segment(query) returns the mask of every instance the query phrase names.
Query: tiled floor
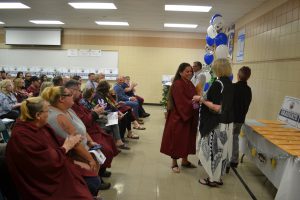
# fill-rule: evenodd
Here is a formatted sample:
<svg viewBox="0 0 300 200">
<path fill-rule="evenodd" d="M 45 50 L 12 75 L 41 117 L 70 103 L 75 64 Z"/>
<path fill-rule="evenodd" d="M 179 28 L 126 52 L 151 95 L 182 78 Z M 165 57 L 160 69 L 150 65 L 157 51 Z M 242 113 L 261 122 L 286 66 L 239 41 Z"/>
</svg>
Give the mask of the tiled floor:
<svg viewBox="0 0 300 200">
<path fill-rule="evenodd" d="M 224 185 L 218 188 L 211 188 L 202 185 L 197 182 L 200 177 L 206 177 L 205 170 L 201 167 L 194 169 L 182 169 L 180 174 L 176 174 L 172 173 L 170 167 L 171 163 L 171 159 L 159 152 L 164 123 L 164 115 L 161 107 L 157 106 L 145 106 L 147 112 L 152 113 L 150 117 L 145 119 L 145 131 L 136 131 L 140 136 L 140 140 L 130 140 L 129 146 L 132 148 L 127 152 L 124 151 L 113 160 L 112 168 L 108 170 L 112 171 L 112 177 L 106 180 L 112 183 L 112 189 L 105 191 L 101 191 L 101 196 L 106 200 L 196 200 L 205 199 L 216 200 L 220 199 L 225 200 L 251 200 L 251 197 L 232 170 L 227 176 L 223 177 Z M 258 200 L 264 200 L 274 199 L 277 190 L 269 183 L 264 175 L 251 163 L 245 158 L 244 163 L 239 165 L 238 171 Z M 189 157 L 193 163 L 197 163 L 197 157 L 193 155 Z"/>
</svg>

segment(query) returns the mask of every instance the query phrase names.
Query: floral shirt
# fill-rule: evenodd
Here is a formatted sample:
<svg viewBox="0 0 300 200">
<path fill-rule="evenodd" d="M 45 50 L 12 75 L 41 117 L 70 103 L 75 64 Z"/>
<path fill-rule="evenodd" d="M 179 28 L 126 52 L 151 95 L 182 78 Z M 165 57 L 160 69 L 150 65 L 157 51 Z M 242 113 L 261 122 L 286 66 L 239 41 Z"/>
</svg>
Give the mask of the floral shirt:
<svg viewBox="0 0 300 200">
<path fill-rule="evenodd" d="M 11 111 L 17 102 L 17 100 L 14 94 L 12 93 L 4 94 L 6 93 L 0 92 L 0 116 L 4 115 L 5 114 L 6 114 Z"/>
<path fill-rule="evenodd" d="M 81 98 L 83 99 L 80 99 L 79 103 L 89 110 L 92 110 L 94 106 L 92 103 L 90 103 L 87 99 Z"/>
</svg>

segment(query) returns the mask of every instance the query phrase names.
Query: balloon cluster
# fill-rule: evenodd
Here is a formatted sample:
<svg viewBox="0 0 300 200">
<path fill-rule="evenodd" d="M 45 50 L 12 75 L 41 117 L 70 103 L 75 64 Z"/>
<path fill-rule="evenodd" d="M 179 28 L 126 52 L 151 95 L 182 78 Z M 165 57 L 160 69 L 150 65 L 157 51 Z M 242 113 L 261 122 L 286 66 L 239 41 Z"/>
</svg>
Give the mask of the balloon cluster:
<svg viewBox="0 0 300 200">
<path fill-rule="evenodd" d="M 218 14 L 216 14 L 211 18 L 209 27 L 207 29 L 206 41 L 206 45 L 205 50 L 206 52 L 204 56 L 204 60 L 207 66 L 209 66 L 213 63 L 214 59 L 226 58 L 228 57 L 229 51 L 227 44 L 228 43 L 228 39 L 227 34 L 223 33 L 223 29 L 224 23 L 222 15 Z M 207 91 L 210 85 L 214 80 L 216 78 L 212 77 L 211 76 L 211 80 L 207 83 L 205 84 L 204 91 Z"/>
<path fill-rule="evenodd" d="M 228 42 L 228 38 L 226 34 L 222 32 L 224 24 L 223 18 L 220 14 L 215 14 L 211 19 L 210 21 L 210 25 L 207 30 L 206 41 L 206 48 L 205 46 L 206 53 L 204 56 L 204 60 L 207 65 L 211 65 L 215 57 L 218 59 L 221 58 L 227 58 L 228 54 L 228 48 L 227 44 Z M 215 52 L 214 54 L 214 50 L 215 48 Z"/>
</svg>

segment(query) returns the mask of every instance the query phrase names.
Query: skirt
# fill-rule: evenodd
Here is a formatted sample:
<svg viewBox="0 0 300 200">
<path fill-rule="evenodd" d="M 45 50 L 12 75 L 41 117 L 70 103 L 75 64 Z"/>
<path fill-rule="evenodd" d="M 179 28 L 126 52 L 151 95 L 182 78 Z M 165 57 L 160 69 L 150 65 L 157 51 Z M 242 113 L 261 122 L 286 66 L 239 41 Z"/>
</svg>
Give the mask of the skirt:
<svg viewBox="0 0 300 200">
<path fill-rule="evenodd" d="M 217 127 L 210 132 L 207 136 L 201 138 L 199 146 L 198 156 L 207 174 L 209 175 L 210 181 L 220 181 L 221 175 L 224 175 L 226 170 L 227 164 L 230 160 L 232 155 L 232 135 L 233 123 L 228 124 L 224 124 L 220 123 Z"/>
</svg>

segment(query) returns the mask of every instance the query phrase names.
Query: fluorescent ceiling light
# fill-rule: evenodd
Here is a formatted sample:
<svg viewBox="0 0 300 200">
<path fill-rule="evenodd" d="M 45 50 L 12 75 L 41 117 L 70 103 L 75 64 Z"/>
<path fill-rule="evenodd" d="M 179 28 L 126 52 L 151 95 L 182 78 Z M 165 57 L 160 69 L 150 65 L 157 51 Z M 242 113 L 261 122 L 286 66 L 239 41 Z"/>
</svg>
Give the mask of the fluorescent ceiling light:
<svg viewBox="0 0 300 200">
<path fill-rule="evenodd" d="M 0 21 L 0 24 L 6 24 L 4 22 Z"/>
<path fill-rule="evenodd" d="M 197 28 L 198 25 L 196 24 L 178 24 L 168 23 L 164 23 L 164 27 L 168 27 L 179 28 Z"/>
<path fill-rule="evenodd" d="M 30 20 L 31 23 L 38 24 L 65 24 L 63 22 L 54 20 Z"/>
<path fill-rule="evenodd" d="M 69 5 L 76 9 L 117 9 L 115 5 L 113 4 L 115 3 L 82 3 L 76 2 L 73 2 L 69 3 Z"/>
<path fill-rule="evenodd" d="M 129 26 L 128 22 L 120 22 L 106 21 L 94 21 L 99 25 L 106 25 L 121 26 Z"/>
<path fill-rule="evenodd" d="M 0 5 L 0 9 L 27 9 L 31 8 L 29 7 L 24 4 L 19 2 L 15 2 L 11 3 L 5 2 L 6 3 L 1 2 Z"/>
<path fill-rule="evenodd" d="M 165 10 L 168 11 L 180 11 L 197 12 L 209 12 L 212 7 L 210 6 L 198 6 L 182 5 L 165 5 Z"/>
</svg>

